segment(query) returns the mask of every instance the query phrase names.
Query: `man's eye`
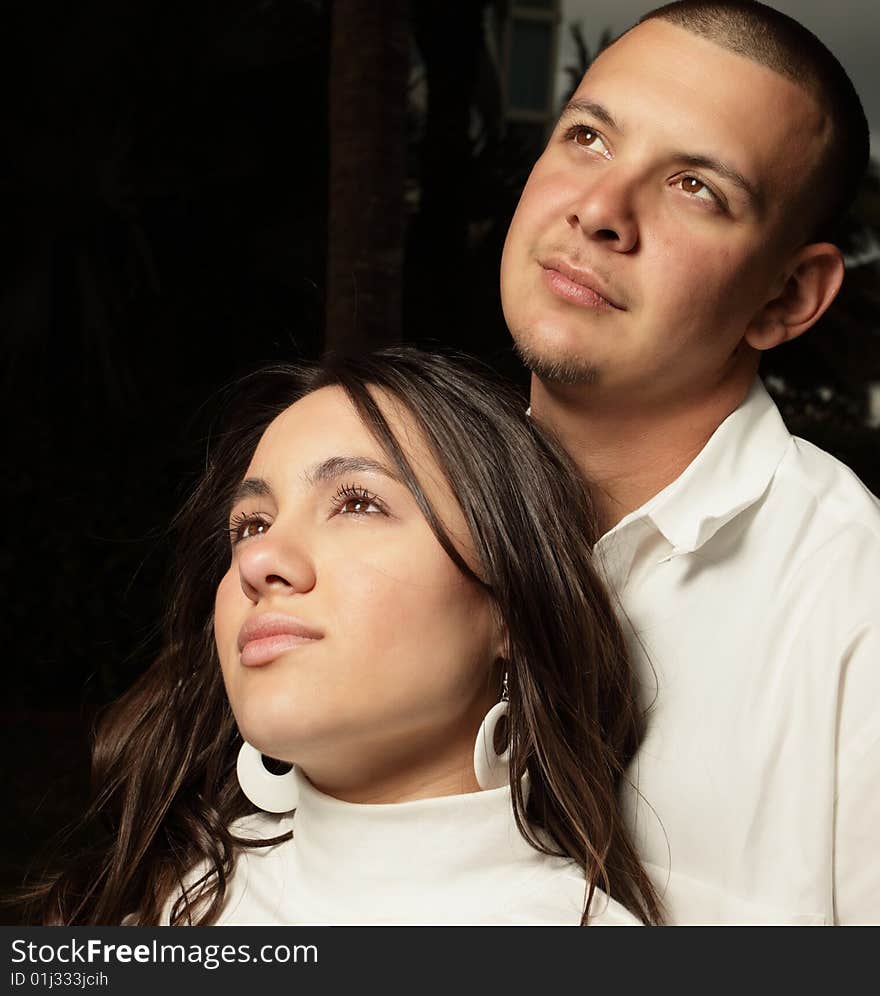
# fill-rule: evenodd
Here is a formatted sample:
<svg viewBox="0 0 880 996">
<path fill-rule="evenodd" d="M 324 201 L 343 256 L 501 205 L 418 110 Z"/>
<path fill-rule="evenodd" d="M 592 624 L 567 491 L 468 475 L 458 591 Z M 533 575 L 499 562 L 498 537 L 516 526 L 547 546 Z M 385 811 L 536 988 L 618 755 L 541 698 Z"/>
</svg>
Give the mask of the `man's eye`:
<svg viewBox="0 0 880 996">
<path fill-rule="evenodd" d="M 610 152 L 604 140 L 598 132 L 588 126 L 578 125 L 572 128 L 569 133 L 569 137 L 579 146 L 599 153 L 604 156 L 610 156 Z"/>
<path fill-rule="evenodd" d="M 711 202 L 717 202 L 717 198 L 708 186 L 697 177 L 690 176 L 680 177 L 677 182 L 683 191 L 699 199 Z"/>
</svg>

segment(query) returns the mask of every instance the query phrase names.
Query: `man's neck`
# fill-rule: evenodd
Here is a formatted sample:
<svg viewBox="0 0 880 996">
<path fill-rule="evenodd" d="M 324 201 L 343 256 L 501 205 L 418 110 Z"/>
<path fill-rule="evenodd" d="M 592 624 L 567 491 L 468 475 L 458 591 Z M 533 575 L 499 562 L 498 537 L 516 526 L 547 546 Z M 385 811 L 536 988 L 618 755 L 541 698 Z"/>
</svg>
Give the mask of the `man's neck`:
<svg viewBox="0 0 880 996">
<path fill-rule="evenodd" d="M 600 522 L 600 532 L 604 533 L 675 480 L 695 458 L 724 419 L 740 405 L 751 386 L 751 379 L 741 377 L 715 387 L 704 395 L 695 395 L 651 407 L 636 402 L 631 405 L 609 405 L 591 396 L 589 387 L 574 390 L 545 383 L 532 376 L 532 416 L 554 431 L 590 485 Z"/>
</svg>

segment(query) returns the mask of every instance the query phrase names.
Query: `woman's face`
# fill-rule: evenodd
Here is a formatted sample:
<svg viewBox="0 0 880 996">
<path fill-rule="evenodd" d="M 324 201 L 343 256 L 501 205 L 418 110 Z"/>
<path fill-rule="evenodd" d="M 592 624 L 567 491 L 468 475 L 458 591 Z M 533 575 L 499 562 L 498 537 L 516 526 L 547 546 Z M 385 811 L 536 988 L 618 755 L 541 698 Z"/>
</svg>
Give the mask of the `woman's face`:
<svg viewBox="0 0 880 996">
<path fill-rule="evenodd" d="M 458 570 L 441 547 L 406 486 L 397 479 L 389 461 L 340 388 L 327 387 L 306 396 L 273 420 L 260 440 L 230 512 L 231 563 L 215 594 L 215 637 L 227 692 L 242 736 L 267 755 L 294 762 L 323 790 L 356 801 L 444 794 L 475 789 L 471 756 L 478 723 L 499 694 L 491 667 L 504 646 L 487 594 Z M 428 497 L 460 552 L 478 572 L 461 510 L 403 406 L 373 392 Z"/>
</svg>

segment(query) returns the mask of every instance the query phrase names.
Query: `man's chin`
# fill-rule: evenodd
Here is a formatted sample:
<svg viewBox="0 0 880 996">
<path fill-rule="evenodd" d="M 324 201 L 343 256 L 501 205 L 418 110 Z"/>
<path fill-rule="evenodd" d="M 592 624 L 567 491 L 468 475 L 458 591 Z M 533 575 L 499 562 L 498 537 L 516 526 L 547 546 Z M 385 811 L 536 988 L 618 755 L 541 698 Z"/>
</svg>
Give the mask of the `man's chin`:
<svg viewBox="0 0 880 996">
<path fill-rule="evenodd" d="M 563 386 L 587 386 L 595 383 L 598 378 L 598 369 L 584 358 L 576 355 L 566 354 L 536 347 L 520 339 L 514 338 L 514 350 L 524 365 L 528 369 L 543 382 Z"/>
</svg>

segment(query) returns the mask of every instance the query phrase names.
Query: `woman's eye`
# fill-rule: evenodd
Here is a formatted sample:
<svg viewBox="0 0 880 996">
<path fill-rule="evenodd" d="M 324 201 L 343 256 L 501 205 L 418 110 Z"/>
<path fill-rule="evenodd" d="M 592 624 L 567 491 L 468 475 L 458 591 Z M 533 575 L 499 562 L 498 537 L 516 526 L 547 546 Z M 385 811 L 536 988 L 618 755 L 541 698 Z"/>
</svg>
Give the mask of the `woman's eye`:
<svg viewBox="0 0 880 996">
<path fill-rule="evenodd" d="M 707 185 L 697 177 L 689 176 L 685 176 L 676 181 L 684 192 L 689 194 L 699 199 L 711 202 L 717 202 L 717 198 Z"/>
<path fill-rule="evenodd" d="M 229 531 L 230 538 L 232 545 L 235 545 L 243 540 L 265 533 L 269 527 L 269 523 L 261 518 L 253 516 L 243 516 L 239 518 L 235 518 L 230 522 Z"/>
<path fill-rule="evenodd" d="M 611 154 L 604 140 L 598 132 L 587 126 L 575 126 L 571 134 L 574 142 L 583 148 L 598 152 L 602 155 L 607 157 Z"/>
<path fill-rule="evenodd" d="M 380 511 L 374 502 L 359 497 L 357 498 L 349 498 L 339 507 L 340 514 L 361 514 L 372 513 Z"/>
<path fill-rule="evenodd" d="M 334 496 L 333 503 L 334 510 L 337 514 L 346 515 L 362 515 L 386 514 L 381 500 L 375 495 L 358 485 L 348 485 L 339 488 Z"/>
</svg>

